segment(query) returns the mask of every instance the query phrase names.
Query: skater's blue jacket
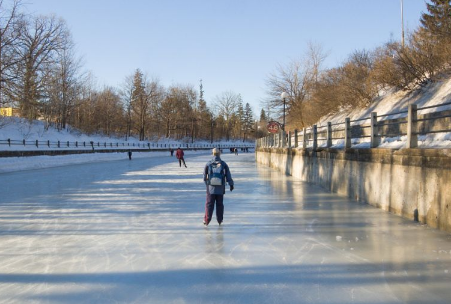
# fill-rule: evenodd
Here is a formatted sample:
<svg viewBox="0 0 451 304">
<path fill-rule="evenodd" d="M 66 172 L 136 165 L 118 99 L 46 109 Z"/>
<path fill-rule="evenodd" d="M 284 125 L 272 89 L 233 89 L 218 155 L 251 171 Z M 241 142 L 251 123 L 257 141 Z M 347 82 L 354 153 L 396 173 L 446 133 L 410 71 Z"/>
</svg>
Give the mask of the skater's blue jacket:
<svg viewBox="0 0 451 304">
<path fill-rule="evenodd" d="M 220 186 L 216 186 L 208 185 L 208 177 L 209 165 L 216 161 L 221 161 L 223 164 L 226 181 L 229 185 L 229 186 L 233 186 L 234 184 L 228 165 L 223 161 L 221 160 L 219 156 L 215 156 L 211 161 L 207 162 L 206 166 L 205 166 L 203 175 L 205 184 L 206 184 L 207 188 L 207 193 L 212 194 L 218 194 L 222 195 L 225 194 L 225 185 Z"/>
</svg>

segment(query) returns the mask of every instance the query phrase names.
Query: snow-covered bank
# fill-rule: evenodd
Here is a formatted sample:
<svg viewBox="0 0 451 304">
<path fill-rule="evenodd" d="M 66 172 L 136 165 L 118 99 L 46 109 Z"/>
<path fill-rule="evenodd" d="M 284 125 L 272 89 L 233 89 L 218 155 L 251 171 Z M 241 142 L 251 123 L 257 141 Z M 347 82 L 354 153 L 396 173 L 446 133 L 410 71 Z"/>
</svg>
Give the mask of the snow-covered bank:
<svg viewBox="0 0 451 304">
<path fill-rule="evenodd" d="M 22 157 L 18 157 L 0 158 L 0 174 L 2 173 L 27 170 L 63 166 L 85 163 L 122 160 L 129 161 L 127 153 L 94 153 L 92 154 L 82 154 L 59 156 L 44 156 Z M 171 158 L 170 153 L 168 152 L 134 152 L 132 155 L 132 160 L 136 158 Z M 197 155 L 210 154 L 210 151 L 184 151 L 187 158 Z M 175 163 L 177 161 L 174 155 L 172 158 Z"/>
<path fill-rule="evenodd" d="M 0 150 L 14 151 L 55 150 L 90 150 L 92 141 L 94 148 L 105 149 L 120 149 L 138 147 L 138 146 L 166 150 L 170 148 L 184 147 L 203 147 L 207 148 L 220 146 L 225 147 L 230 147 L 253 146 L 253 141 L 243 142 L 239 140 L 227 141 L 216 141 L 212 142 L 204 140 L 197 140 L 191 144 L 191 138 L 186 138 L 182 140 L 176 140 L 168 138 L 154 138 L 147 141 L 139 141 L 138 139 L 131 137 L 126 140 L 122 137 L 91 135 L 84 134 L 70 127 L 62 130 L 58 130 L 50 126 L 46 126 L 44 122 L 40 121 L 35 121 L 29 122 L 28 120 L 14 117 L 4 117 L 0 116 Z M 36 147 L 36 141 L 40 142 Z M 56 144 L 60 141 L 60 145 Z M 22 142 L 25 141 L 25 146 Z"/>
<path fill-rule="evenodd" d="M 451 75 L 441 81 L 429 84 L 424 87 L 420 88 L 413 92 L 391 90 L 380 92 L 380 96 L 373 101 L 371 105 L 366 108 L 361 108 L 343 109 L 337 113 L 333 113 L 322 118 L 317 125 L 323 125 L 330 121 L 334 123 L 344 122 L 346 117 L 349 117 L 352 121 L 369 117 L 372 112 L 377 112 L 378 115 L 383 115 L 395 113 L 402 111 L 407 111 L 409 104 L 416 104 L 419 108 L 429 106 L 437 106 L 446 103 L 451 102 Z M 451 109 L 451 105 L 448 105 L 422 110 L 421 114 L 443 111 Z M 391 119 L 406 116 L 405 114 L 399 114 L 395 115 L 391 115 L 387 118 Z"/>
<path fill-rule="evenodd" d="M 399 91 L 391 90 L 380 92 L 380 96 L 374 100 L 372 104 L 365 108 L 346 108 L 336 113 L 333 113 L 322 118 L 317 125 L 318 127 L 327 125 L 327 121 L 336 124 L 343 123 L 348 116 L 353 121 L 360 120 L 350 124 L 368 124 L 370 120 L 362 120 L 369 117 L 372 112 L 376 112 L 378 116 L 383 115 L 380 120 L 394 119 L 407 116 L 407 113 L 399 113 L 407 110 L 410 104 L 416 104 L 418 108 L 436 106 L 436 107 L 420 110 L 417 114 L 422 115 L 430 113 L 443 111 L 451 109 L 451 104 L 439 106 L 451 102 L 451 77 L 449 74 L 440 81 L 434 83 L 430 83 L 424 87 L 420 88 L 413 92 Z M 418 136 L 418 146 L 421 148 L 451 148 L 451 132 L 444 132 Z M 385 137 L 381 138 L 380 148 L 400 149 L 406 146 L 407 136 L 399 136 L 397 137 Z M 353 148 L 370 148 L 369 139 L 353 139 Z M 339 140 L 334 142 L 334 148 L 340 148 L 344 146 L 344 140 Z M 447 130 L 451 129 L 449 125 Z M 319 146 L 326 146 L 324 144 Z"/>
</svg>

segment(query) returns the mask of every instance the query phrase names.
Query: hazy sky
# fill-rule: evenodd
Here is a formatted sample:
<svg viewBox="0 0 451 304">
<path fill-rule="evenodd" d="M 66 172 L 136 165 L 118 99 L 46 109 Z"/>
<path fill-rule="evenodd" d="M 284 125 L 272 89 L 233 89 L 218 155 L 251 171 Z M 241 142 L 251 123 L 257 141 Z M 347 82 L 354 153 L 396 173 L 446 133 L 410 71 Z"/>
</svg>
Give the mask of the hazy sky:
<svg viewBox="0 0 451 304">
<path fill-rule="evenodd" d="M 401 9 L 400 0 L 245 0 L 44 0 L 25 0 L 27 11 L 36 14 L 55 14 L 66 20 L 77 46 L 77 53 L 84 58 L 85 68 L 95 75 L 99 85 L 120 86 L 126 77 L 139 68 L 150 77 L 157 77 L 165 87 L 174 84 L 192 84 L 197 88 L 202 78 L 207 102 L 213 101 L 215 96 L 229 90 L 242 95 L 244 103 L 249 102 L 258 116 L 260 111 L 260 101 L 265 98 L 265 78 L 280 64 L 285 65 L 293 59 L 301 58 L 309 41 L 320 44 L 329 54 L 325 64 L 332 68 L 343 62 L 354 50 L 371 49 L 386 42 L 391 38 L 401 39 Z M 425 0 L 404 0 L 404 21 L 406 29 L 414 29 L 418 26 L 420 16 L 426 9 Z"/>
</svg>

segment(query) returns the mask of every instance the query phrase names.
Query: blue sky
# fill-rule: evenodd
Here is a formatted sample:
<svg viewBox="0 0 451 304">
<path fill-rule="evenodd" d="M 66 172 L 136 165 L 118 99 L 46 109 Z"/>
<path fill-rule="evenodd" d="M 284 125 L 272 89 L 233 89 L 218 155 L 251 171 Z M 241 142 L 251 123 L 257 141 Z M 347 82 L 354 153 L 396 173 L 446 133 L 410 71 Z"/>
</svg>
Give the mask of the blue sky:
<svg viewBox="0 0 451 304">
<path fill-rule="evenodd" d="M 100 86 L 107 85 L 117 87 L 123 83 L 125 78 L 139 68 L 150 77 L 157 77 L 165 87 L 174 84 L 192 84 L 197 88 L 202 78 L 207 102 L 212 102 L 217 95 L 229 90 L 242 95 L 244 103 L 249 102 L 258 116 L 260 111 L 260 103 L 265 97 L 265 79 L 279 64 L 283 65 L 305 54 L 307 45 L 310 41 L 321 45 L 329 54 L 325 65 L 332 67 L 339 65 L 355 50 L 372 49 L 391 39 L 401 39 L 401 25 L 400 0 L 292 0 L 240 0 L 203 0 L 26 0 L 27 12 L 45 15 L 54 14 L 65 19 L 70 29 L 77 47 L 77 53 L 84 58 L 85 68 L 94 74 Z M 414 29 L 418 26 L 421 13 L 426 10 L 425 0 L 404 0 L 404 21 L 406 29 Z"/>
</svg>

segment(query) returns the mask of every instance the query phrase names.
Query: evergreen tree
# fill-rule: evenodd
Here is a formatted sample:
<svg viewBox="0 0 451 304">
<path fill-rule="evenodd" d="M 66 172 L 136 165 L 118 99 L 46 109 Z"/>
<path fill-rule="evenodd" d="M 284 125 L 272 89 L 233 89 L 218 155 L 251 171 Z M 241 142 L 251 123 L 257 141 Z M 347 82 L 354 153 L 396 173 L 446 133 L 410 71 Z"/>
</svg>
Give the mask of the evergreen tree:
<svg viewBox="0 0 451 304">
<path fill-rule="evenodd" d="M 266 122 L 267 120 L 266 114 L 263 108 L 261 111 L 260 118 L 260 122 Z"/>
<path fill-rule="evenodd" d="M 210 137 L 212 120 L 211 115 L 212 117 L 212 115 L 206 104 L 205 100 L 201 99 L 199 101 L 197 112 L 198 110 L 199 116 L 199 122 L 198 120 L 199 128 L 199 137 L 200 137 L 205 139 Z"/>
<path fill-rule="evenodd" d="M 241 137 L 241 133 L 244 133 L 245 131 L 245 112 L 241 95 L 239 93 L 238 100 L 238 109 L 236 115 L 237 116 L 236 123 L 236 130 L 237 130 L 235 138 L 239 138 Z"/>
<path fill-rule="evenodd" d="M 244 141 L 247 139 L 246 136 L 253 131 L 254 131 L 254 116 L 252 110 L 252 109 L 249 104 L 250 103 L 246 103 L 245 109 L 244 112 L 244 118 L 243 129 L 244 133 L 243 140 Z"/>
<path fill-rule="evenodd" d="M 431 3 L 427 3 L 427 9 L 429 13 L 423 13 L 420 20 L 422 27 L 425 31 L 439 39 L 450 40 L 451 36 L 451 6 L 450 4 L 451 0 L 431 0 Z"/>
<path fill-rule="evenodd" d="M 138 68 L 134 75 L 132 94 L 131 103 L 132 112 L 133 116 L 133 120 L 135 123 L 139 136 L 139 140 L 144 140 L 145 135 L 146 119 L 148 108 L 147 98 L 145 90 L 145 86 L 142 73 Z"/>
<path fill-rule="evenodd" d="M 411 54 L 404 52 L 405 57 L 409 57 L 407 61 L 415 63 L 415 70 L 420 72 L 426 76 L 422 78 L 433 79 L 435 74 L 451 63 L 451 9 L 450 0 L 431 0 L 431 3 L 426 3 L 427 7 L 428 13 L 423 13 L 420 20 L 421 24 L 420 28 L 415 34 L 410 44 Z M 415 78 L 418 79 L 418 72 L 415 72 Z"/>
<path fill-rule="evenodd" d="M 198 122 L 198 126 L 199 132 L 198 136 L 205 139 L 207 138 L 211 139 L 212 135 L 212 131 L 213 123 L 212 113 L 210 111 L 204 98 L 204 93 L 202 81 L 201 79 L 200 81 L 199 96 L 199 100 L 197 108 L 198 116 L 199 117 Z"/>
</svg>

